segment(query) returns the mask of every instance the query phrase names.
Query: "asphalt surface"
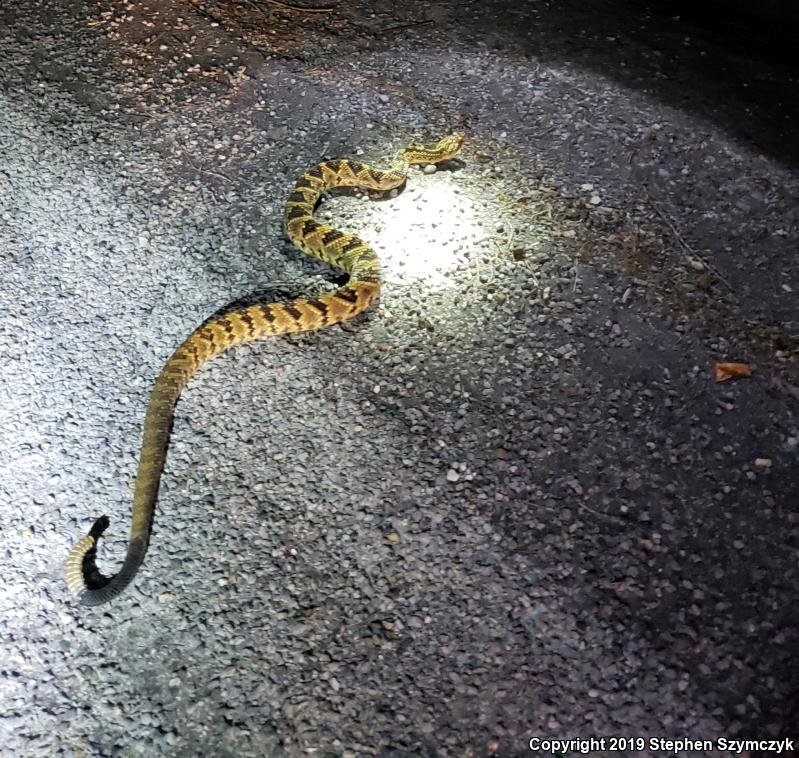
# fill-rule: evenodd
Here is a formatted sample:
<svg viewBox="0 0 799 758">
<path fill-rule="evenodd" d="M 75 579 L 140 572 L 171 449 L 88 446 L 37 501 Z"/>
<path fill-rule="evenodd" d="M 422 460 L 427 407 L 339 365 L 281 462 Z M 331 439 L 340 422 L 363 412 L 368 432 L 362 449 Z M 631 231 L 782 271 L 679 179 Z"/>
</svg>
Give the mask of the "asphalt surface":
<svg viewBox="0 0 799 758">
<path fill-rule="evenodd" d="M 796 592 L 799 551 L 799 325 L 798 200 L 795 75 L 778 45 L 763 45 L 756 28 L 711 28 L 660 5 L 605 1 L 588 11 L 578 3 L 342 3 L 331 13 L 306 14 L 263 2 L 61 3 L 26 0 L 0 10 L 0 545 L 5 560 L 0 605 L 0 741 L 3 754 L 32 756 L 523 755 L 531 738 L 649 737 L 717 740 L 799 737 Z M 386 283 L 379 305 L 344 327 L 237 347 L 199 371 L 180 400 L 149 555 L 132 588 L 110 605 L 88 610 L 70 602 L 62 576 L 68 548 L 104 512 L 113 522 L 100 564 L 113 572 L 123 554 L 147 392 L 172 349 L 202 320 L 236 302 L 287 297 L 335 286 L 336 273 L 296 251 L 281 235 L 282 204 L 300 172 L 326 157 L 348 156 L 379 164 L 410 141 L 432 140 L 456 127 L 470 137 L 459 159 L 434 171 L 414 170 L 403 192 L 380 198 L 345 192 L 324 201 L 317 215 L 374 243 L 385 263 Z M 743 363 L 751 376 L 716 382 L 716 362 Z M 647 745 L 626 754 L 668 755 Z M 680 754 L 722 754 L 705 747 Z"/>
</svg>

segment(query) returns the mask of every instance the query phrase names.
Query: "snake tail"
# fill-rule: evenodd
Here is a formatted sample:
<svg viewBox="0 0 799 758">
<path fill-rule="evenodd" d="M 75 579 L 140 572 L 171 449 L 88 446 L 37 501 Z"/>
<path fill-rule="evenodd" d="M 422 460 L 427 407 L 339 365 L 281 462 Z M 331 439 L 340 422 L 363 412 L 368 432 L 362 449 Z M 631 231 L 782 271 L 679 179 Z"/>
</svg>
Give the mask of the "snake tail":
<svg viewBox="0 0 799 758">
<path fill-rule="evenodd" d="M 98 543 L 110 522 L 106 516 L 97 519 L 88 534 L 76 542 L 66 559 L 66 578 L 69 591 L 85 605 L 97 605 L 113 600 L 131 583 L 144 560 L 148 548 L 162 472 L 165 464 L 175 408 L 182 391 L 194 373 L 212 358 L 233 346 L 265 337 L 320 329 L 352 318 L 367 308 L 378 297 L 382 279 L 377 255 L 370 245 L 355 236 L 320 223 L 313 218 L 315 206 L 325 190 L 341 186 L 356 186 L 382 191 L 400 186 L 406 179 L 409 166 L 418 163 L 437 163 L 454 157 L 465 138 L 460 134 L 451 134 L 430 147 L 411 146 L 399 151 L 388 170 L 379 170 L 359 162 L 346 159 L 326 161 L 306 171 L 297 182 L 286 204 L 283 222 L 287 237 L 301 250 L 349 274 L 348 282 L 338 289 L 315 297 L 247 306 L 212 319 L 194 331 L 166 362 L 151 393 L 144 422 L 142 445 L 134 488 L 131 527 L 126 556 L 120 571 L 109 576 L 103 574 L 96 564 Z"/>
</svg>

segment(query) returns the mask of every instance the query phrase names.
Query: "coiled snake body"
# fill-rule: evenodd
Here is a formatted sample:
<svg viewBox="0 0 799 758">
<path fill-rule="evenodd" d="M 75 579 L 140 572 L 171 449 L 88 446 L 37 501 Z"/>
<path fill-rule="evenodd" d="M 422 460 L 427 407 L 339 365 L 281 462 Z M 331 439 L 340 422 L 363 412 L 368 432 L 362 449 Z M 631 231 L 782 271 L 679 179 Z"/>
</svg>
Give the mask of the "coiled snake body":
<svg viewBox="0 0 799 758">
<path fill-rule="evenodd" d="M 207 361 L 232 346 L 267 336 L 310 331 L 350 319 L 367 308 L 378 297 L 381 281 L 380 266 L 374 250 L 359 238 L 317 222 L 313 217 L 314 208 L 321 195 L 328 189 L 343 186 L 356 186 L 382 191 L 397 187 L 404 182 L 410 165 L 441 162 L 450 159 L 460 149 L 464 136 L 456 133 L 445 137 L 432 147 L 409 147 L 399 152 L 388 171 L 377 170 L 359 162 L 343 159 L 324 162 L 309 170 L 303 175 L 288 198 L 284 216 L 284 226 L 289 239 L 303 251 L 347 272 L 351 276 L 345 286 L 315 298 L 300 298 L 289 301 L 252 305 L 213 319 L 197 329 L 180 345 L 165 364 L 151 393 L 144 423 L 143 440 L 134 491 L 131 528 L 126 557 L 119 572 L 111 576 L 104 576 L 95 565 L 98 540 L 110 523 L 106 515 L 98 518 L 87 535 L 78 541 L 69 554 L 66 564 L 66 578 L 69 591 L 87 605 L 101 604 L 119 595 L 131 582 L 142 563 L 148 547 L 161 475 L 165 461 L 175 407 L 183 389 L 193 374 Z"/>
</svg>

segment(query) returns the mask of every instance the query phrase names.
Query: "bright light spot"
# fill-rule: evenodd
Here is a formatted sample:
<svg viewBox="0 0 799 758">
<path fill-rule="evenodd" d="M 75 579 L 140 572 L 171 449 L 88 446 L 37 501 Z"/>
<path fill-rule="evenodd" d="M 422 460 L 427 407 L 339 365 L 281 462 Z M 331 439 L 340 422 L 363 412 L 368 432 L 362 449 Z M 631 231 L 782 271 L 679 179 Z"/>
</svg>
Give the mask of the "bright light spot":
<svg viewBox="0 0 799 758">
<path fill-rule="evenodd" d="M 415 172 L 409 177 L 407 189 L 396 197 L 374 202 L 369 205 L 367 225 L 363 232 L 364 239 L 373 244 L 380 258 L 386 280 L 390 282 L 421 282 L 431 288 L 438 289 L 454 286 L 454 280 L 447 274 L 467 262 L 469 253 L 474 250 L 477 242 L 486 232 L 477 222 L 474 204 L 459 187 L 455 186 L 453 176 L 444 173 L 427 175 Z"/>
</svg>

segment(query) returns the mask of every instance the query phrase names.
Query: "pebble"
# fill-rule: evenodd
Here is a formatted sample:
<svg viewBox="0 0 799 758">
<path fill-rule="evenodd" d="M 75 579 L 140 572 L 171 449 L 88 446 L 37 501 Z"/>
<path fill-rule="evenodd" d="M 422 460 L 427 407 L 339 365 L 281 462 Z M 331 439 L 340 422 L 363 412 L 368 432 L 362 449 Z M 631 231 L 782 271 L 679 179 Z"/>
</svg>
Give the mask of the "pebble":
<svg viewBox="0 0 799 758">
<path fill-rule="evenodd" d="M 288 133 L 288 127 L 284 126 L 275 126 L 277 127 L 272 127 L 265 130 L 264 135 L 267 138 L 273 140 L 281 140 L 285 139 Z"/>
</svg>

